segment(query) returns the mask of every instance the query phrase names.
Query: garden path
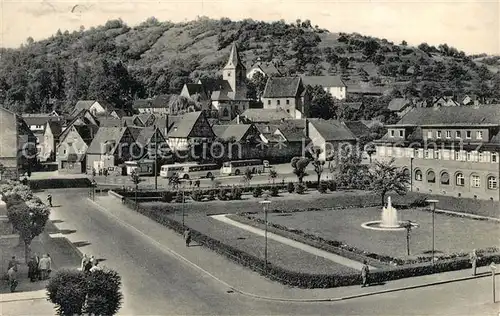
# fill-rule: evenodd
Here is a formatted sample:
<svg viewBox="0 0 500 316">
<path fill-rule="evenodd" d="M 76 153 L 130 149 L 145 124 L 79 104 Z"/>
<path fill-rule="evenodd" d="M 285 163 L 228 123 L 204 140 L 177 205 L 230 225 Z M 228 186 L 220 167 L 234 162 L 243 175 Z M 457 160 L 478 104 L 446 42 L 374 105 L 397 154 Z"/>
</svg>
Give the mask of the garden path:
<svg viewBox="0 0 500 316">
<path fill-rule="evenodd" d="M 311 246 L 303 243 L 299 242 L 268 232 L 267 235 L 268 239 L 270 239 L 301 250 L 317 256 L 322 257 L 326 259 L 345 266 L 361 271 L 363 264 L 357 261 L 352 260 Z M 247 231 L 251 232 L 260 236 L 264 236 L 265 232 L 264 230 L 229 219 L 225 214 L 220 215 L 216 215 L 210 216 L 217 220 L 236 227 Z M 378 268 L 370 266 L 368 266 L 374 270 Z"/>
</svg>

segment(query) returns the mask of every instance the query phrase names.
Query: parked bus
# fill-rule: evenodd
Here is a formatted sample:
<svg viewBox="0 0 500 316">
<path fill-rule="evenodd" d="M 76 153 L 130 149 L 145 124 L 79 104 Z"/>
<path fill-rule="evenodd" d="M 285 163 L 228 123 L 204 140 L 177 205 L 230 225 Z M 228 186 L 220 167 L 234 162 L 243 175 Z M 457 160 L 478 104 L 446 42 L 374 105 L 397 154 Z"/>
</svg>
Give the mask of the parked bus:
<svg viewBox="0 0 500 316">
<path fill-rule="evenodd" d="M 203 177 L 210 178 L 214 175 L 214 171 L 218 169 L 218 164 L 192 164 L 178 164 L 164 165 L 161 167 L 160 174 L 161 177 L 168 178 L 175 174 L 179 175 L 179 178 L 189 180 L 187 179 L 198 178 Z"/>
<path fill-rule="evenodd" d="M 258 173 L 264 171 L 264 166 L 261 160 L 254 159 L 252 160 L 245 160 L 231 161 L 223 163 L 221 170 L 221 175 L 239 175 L 244 173 L 247 168 L 251 170 L 252 173 Z"/>
<path fill-rule="evenodd" d="M 141 161 L 127 161 L 125 162 L 126 174 L 131 175 L 133 171 L 134 172 L 141 176 L 150 176 L 154 175 L 154 160 L 145 160 Z"/>
</svg>

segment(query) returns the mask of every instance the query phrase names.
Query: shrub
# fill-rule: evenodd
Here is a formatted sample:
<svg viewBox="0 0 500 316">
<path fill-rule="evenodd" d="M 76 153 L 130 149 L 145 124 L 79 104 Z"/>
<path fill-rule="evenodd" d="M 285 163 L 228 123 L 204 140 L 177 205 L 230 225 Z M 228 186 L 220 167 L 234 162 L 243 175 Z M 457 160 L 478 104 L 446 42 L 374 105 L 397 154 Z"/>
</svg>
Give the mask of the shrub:
<svg viewBox="0 0 500 316">
<path fill-rule="evenodd" d="M 162 192 L 161 201 L 164 202 L 169 203 L 173 200 L 175 196 L 173 192 L 169 191 L 165 191 L 167 192 Z"/>
<path fill-rule="evenodd" d="M 272 187 L 270 191 L 270 195 L 273 197 L 277 197 L 279 195 L 279 191 L 278 187 Z"/>
<path fill-rule="evenodd" d="M 120 291 L 121 283 L 121 279 L 117 272 L 110 270 L 98 270 L 91 273 L 87 280 L 87 294 L 88 292 L 85 308 L 85 312 L 90 315 L 113 315 L 117 313 L 121 305 L 123 297 L 122 293 Z"/>
<path fill-rule="evenodd" d="M 55 276 L 51 278 L 47 286 L 47 293 L 49 301 L 56 305 L 56 310 L 58 315 L 81 315 L 86 298 L 87 291 L 86 290 L 86 279 L 83 272 L 75 270 L 60 270 Z"/>
<path fill-rule="evenodd" d="M 228 200 L 228 191 L 225 189 L 220 189 L 218 192 L 218 199 L 222 201 Z"/>
<path fill-rule="evenodd" d="M 426 203 L 427 197 L 423 196 L 422 197 L 418 197 L 413 201 L 410 203 L 410 207 L 424 207 L 428 205 L 427 201 Z"/>
<path fill-rule="evenodd" d="M 208 193 L 208 197 L 207 197 L 209 201 L 211 201 L 215 200 L 216 194 L 214 190 L 210 190 Z"/>
<path fill-rule="evenodd" d="M 332 192 L 336 191 L 337 189 L 337 184 L 334 180 L 330 180 L 328 183 L 328 189 Z"/>
<path fill-rule="evenodd" d="M 184 194 L 182 192 L 178 192 L 175 196 L 175 202 L 178 203 L 183 203 L 184 201 L 183 202 Z"/>
<path fill-rule="evenodd" d="M 295 183 L 295 187 L 294 188 L 296 193 L 299 194 L 303 194 L 305 192 L 305 188 L 306 188 L 304 184 L 300 183 Z"/>
<path fill-rule="evenodd" d="M 253 189 L 253 196 L 256 198 L 260 197 L 261 195 L 262 197 L 263 191 L 261 187 L 257 187 Z"/>
<path fill-rule="evenodd" d="M 293 193 L 295 189 L 295 187 L 293 183 L 291 182 L 290 181 L 287 185 L 287 190 L 289 193 Z"/>
<path fill-rule="evenodd" d="M 198 190 L 193 190 L 191 193 L 191 198 L 195 201 L 202 201 L 203 197 L 204 197 L 202 193 Z"/>
<path fill-rule="evenodd" d="M 240 200 L 242 195 L 242 189 L 238 187 L 233 187 L 231 190 L 231 200 Z"/>
<path fill-rule="evenodd" d="M 328 188 L 327 184 L 323 182 L 321 182 L 318 186 L 318 188 L 317 188 L 320 193 L 326 193 Z"/>
</svg>

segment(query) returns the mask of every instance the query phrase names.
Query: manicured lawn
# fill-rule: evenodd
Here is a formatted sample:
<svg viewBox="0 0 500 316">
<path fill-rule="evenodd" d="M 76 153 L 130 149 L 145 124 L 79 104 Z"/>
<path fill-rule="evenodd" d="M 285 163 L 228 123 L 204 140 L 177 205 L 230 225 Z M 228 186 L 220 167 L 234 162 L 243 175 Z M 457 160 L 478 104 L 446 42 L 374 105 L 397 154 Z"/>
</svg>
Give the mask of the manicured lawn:
<svg viewBox="0 0 500 316">
<path fill-rule="evenodd" d="M 287 213 L 283 214 L 275 213 L 267 214 L 270 222 L 314 234 L 330 240 L 342 241 L 349 245 L 371 252 L 398 257 L 406 257 L 406 231 L 380 231 L 370 230 L 360 227 L 365 222 L 380 219 L 381 210 L 377 207 L 370 208 L 355 208 L 340 210 L 331 210 Z M 464 218 L 453 217 L 435 213 L 435 249 L 444 253 L 463 252 L 468 252 L 475 248 L 497 247 L 500 243 L 500 224 L 489 221 L 481 221 Z M 412 255 L 421 255 L 432 249 L 432 213 L 425 211 L 412 209 L 414 210 L 398 210 L 399 220 L 410 220 L 419 224 L 418 228 L 414 229 L 411 233 L 410 249 Z M 263 218 L 263 214 L 259 212 L 258 216 Z"/>
</svg>

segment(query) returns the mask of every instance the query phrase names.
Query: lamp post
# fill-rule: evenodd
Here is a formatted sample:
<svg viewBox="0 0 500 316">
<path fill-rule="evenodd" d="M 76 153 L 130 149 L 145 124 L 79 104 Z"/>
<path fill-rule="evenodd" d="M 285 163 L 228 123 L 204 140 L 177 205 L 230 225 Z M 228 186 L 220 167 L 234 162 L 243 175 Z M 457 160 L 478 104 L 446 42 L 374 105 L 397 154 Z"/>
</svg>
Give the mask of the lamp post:
<svg viewBox="0 0 500 316">
<path fill-rule="evenodd" d="M 184 200 L 185 198 L 184 194 L 184 190 L 182 190 L 182 201 L 181 205 L 182 215 L 182 221 L 183 231 L 185 227 L 185 219 L 184 204 Z"/>
<path fill-rule="evenodd" d="M 155 133 L 155 150 L 154 167 L 155 191 L 158 189 L 157 172 L 157 168 L 158 160 L 157 162 L 158 148 L 158 142 L 157 127 L 155 123 L 154 127 Z"/>
<path fill-rule="evenodd" d="M 435 256 L 435 214 L 436 204 L 440 201 L 436 200 L 426 200 L 427 203 L 431 204 L 432 218 L 432 265 L 434 265 L 435 261 L 434 254 Z"/>
<path fill-rule="evenodd" d="M 409 219 L 405 225 L 406 230 L 407 234 L 406 233 L 407 249 L 407 254 L 409 257 L 410 253 L 410 234 L 412 227 L 412 223 Z"/>
<path fill-rule="evenodd" d="M 267 198 L 264 200 L 259 202 L 263 207 L 264 212 L 265 216 L 265 247 L 264 252 L 265 266 L 265 270 L 267 273 L 267 259 L 268 255 L 267 244 L 268 224 L 268 217 L 267 210 L 268 206 L 271 202 Z"/>
<path fill-rule="evenodd" d="M 413 192 L 413 163 L 414 157 L 410 157 L 410 192 Z"/>
<path fill-rule="evenodd" d="M 492 275 L 492 287 L 493 303 L 496 303 L 496 288 L 495 281 L 496 269 L 496 265 L 492 262 L 489 267 L 490 267 Z"/>
</svg>

